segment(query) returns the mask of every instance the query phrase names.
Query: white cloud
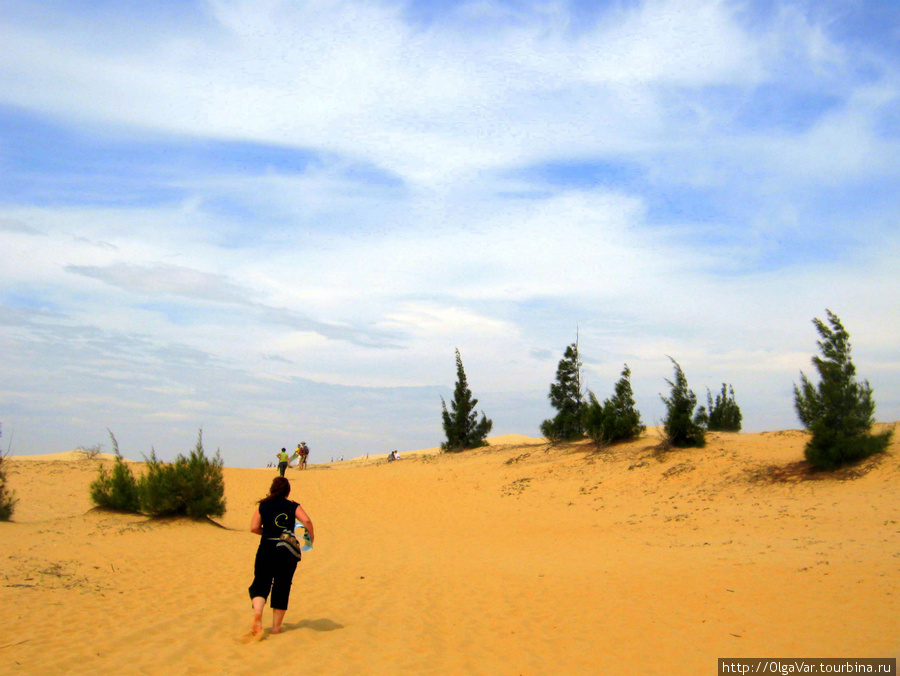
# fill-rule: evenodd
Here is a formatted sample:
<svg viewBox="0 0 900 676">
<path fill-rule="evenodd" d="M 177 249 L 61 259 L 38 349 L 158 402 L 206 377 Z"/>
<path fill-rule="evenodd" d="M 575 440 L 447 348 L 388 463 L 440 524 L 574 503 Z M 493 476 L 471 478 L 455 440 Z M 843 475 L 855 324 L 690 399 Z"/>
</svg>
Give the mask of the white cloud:
<svg viewBox="0 0 900 676">
<path fill-rule="evenodd" d="M 483 168 L 502 167 L 569 152 L 619 152 L 652 141 L 670 143 L 661 91 L 755 84 L 769 76 L 761 62 L 764 44 L 743 28 L 729 3 L 654 1 L 619 12 L 572 37 L 567 9 L 561 5 L 523 21 L 500 22 L 489 31 L 472 30 L 472 24 L 433 24 L 426 29 L 406 25 L 398 8 L 355 2 L 310 3 L 273 0 L 265 3 L 223 0 L 209 5 L 218 30 L 173 36 L 161 31 L 154 45 L 132 53 L 103 47 L 90 29 L 44 32 L 8 26 L 1 32 L 5 45 L 6 101 L 50 111 L 63 109 L 77 118 L 192 134 L 283 143 L 369 159 L 410 179 L 440 183 L 444 175 L 469 175 Z M 803 37 L 818 44 L 824 39 L 815 33 Z M 108 24 L 106 31 L 119 32 L 123 27 Z"/>
<path fill-rule="evenodd" d="M 396 327 L 421 339 L 429 339 L 439 336 L 462 334 L 472 335 L 477 340 L 486 336 L 508 338 L 515 335 L 515 327 L 507 323 L 476 314 L 463 308 L 455 307 L 440 307 L 423 303 L 408 303 L 385 316 L 385 326 Z"/>
</svg>

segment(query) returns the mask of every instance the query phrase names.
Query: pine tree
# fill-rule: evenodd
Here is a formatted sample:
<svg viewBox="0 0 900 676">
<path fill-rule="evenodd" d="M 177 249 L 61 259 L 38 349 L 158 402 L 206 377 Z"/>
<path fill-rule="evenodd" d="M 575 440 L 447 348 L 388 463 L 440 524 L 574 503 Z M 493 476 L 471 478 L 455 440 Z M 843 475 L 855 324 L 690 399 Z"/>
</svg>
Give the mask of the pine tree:
<svg viewBox="0 0 900 676">
<path fill-rule="evenodd" d="M 17 500 L 13 492 L 7 487 L 6 466 L 6 454 L 0 448 L 0 521 L 9 521 L 12 517 Z"/>
<path fill-rule="evenodd" d="M 550 385 L 549 398 L 552 405 L 558 412 L 554 418 L 546 420 L 541 424 L 541 433 L 552 442 L 580 439 L 584 436 L 583 416 L 584 400 L 581 383 L 581 365 L 577 340 L 567 347 L 563 357 L 559 362 L 556 374 L 556 382 Z"/>
<path fill-rule="evenodd" d="M 638 437 L 646 428 L 641 422 L 640 413 L 636 410 L 630 379 L 631 372 L 626 363 L 619 380 L 616 384 L 614 396 L 600 404 L 593 392 L 589 392 L 589 403 L 584 407 L 583 422 L 585 431 L 592 441 L 601 446 Z"/>
<path fill-rule="evenodd" d="M 801 386 L 794 386 L 795 406 L 799 419 L 813 435 L 805 447 L 805 458 L 815 467 L 821 469 L 834 469 L 882 451 L 886 448 L 891 436 L 890 432 L 874 436 L 869 434 L 874 419 L 875 403 L 868 381 L 859 382 L 855 381 L 856 369 L 852 362 L 849 335 L 836 315 L 826 309 L 829 327 L 818 318 L 812 320 L 821 339 L 817 343 L 823 356 L 813 356 L 812 363 L 821 378 L 817 387 L 801 372 Z"/>
<path fill-rule="evenodd" d="M 675 367 L 675 382 L 665 379 L 671 388 L 670 398 L 661 397 L 667 409 L 667 414 L 664 420 L 664 428 L 667 440 L 673 447 L 701 447 L 705 445 L 705 428 L 706 412 L 702 406 L 695 416 L 694 411 L 697 401 L 696 395 L 689 389 L 687 380 L 679 364 L 670 357 Z"/>
<path fill-rule="evenodd" d="M 728 388 L 723 382 L 721 393 L 717 394 L 714 402 L 710 390 L 707 390 L 708 416 L 707 426 L 708 430 L 713 431 L 740 432 L 742 425 L 742 414 L 736 401 L 733 387 L 729 384 Z"/>
<path fill-rule="evenodd" d="M 456 353 L 457 380 L 453 398 L 451 402 L 449 412 L 445 401 L 442 397 L 442 412 L 443 426 L 447 439 L 441 446 L 442 451 L 455 452 L 486 445 L 486 439 L 492 428 L 493 423 L 482 411 L 480 422 L 477 418 L 476 406 L 479 401 L 472 397 L 472 393 L 469 388 L 460 353 L 457 348 Z"/>
</svg>

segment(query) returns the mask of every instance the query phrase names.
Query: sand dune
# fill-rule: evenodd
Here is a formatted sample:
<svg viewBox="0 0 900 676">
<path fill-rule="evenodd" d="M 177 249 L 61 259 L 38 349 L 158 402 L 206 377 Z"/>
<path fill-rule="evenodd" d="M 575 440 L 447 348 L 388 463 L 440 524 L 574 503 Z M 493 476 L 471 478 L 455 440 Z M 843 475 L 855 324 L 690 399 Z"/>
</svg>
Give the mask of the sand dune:
<svg viewBox="0 0 900 676">
<path fill-rule="evenodd" d="M 228 510 L 219 525 L 92 511 L 87 487 L 106 458 L 10 458 L 9 480 L 19 499 L 14 522 L 1 524 L 0 672 L 14 674 L 260 674 L 286 670 L 315 674 L 712 674 L 718 657 L 891 657 L 900 654 L 900 455 L 896 438 L 887 454 L 834 476 L 809 478 L 796 467 L 807 435 L 796 430 L 758 434 L 712 434 L 706 449 L 659 453 L 654 435 L 599 453 L 586 444 L 549 447 L 541 441 L 515 436 L 495 440 L 490 447 L 453 455 L 405 454 L 400 462 L 339 463 L 289 473 L 296 497 L 316 521 L 317 543 L 299 566 L 284 634 L 246 645 L 239 642 L 249 624 L 248 588 L 257 538 L 246 530 L 255 504 L 275 474 L 273 469 L 224 469 Z"/>
<path fill-rule="evenodd" d="M 42 462 L 55 461 L 77 462 L 82 461 L 98 460 L 115 461 L 115 454 L 78 450 L 65 452 L 31 455 L 17 455 L 13 458 L 18 461 L 38 461 Z M 126 458 L 122 458 L 126 462 L 134 462 Z"/>
</svg>

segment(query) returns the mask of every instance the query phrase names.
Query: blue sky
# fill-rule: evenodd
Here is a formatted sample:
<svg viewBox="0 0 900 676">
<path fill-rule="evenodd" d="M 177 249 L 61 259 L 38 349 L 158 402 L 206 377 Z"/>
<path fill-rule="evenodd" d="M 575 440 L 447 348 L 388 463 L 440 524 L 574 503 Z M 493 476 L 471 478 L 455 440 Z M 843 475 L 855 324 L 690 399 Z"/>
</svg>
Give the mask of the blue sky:
<svg viewBox="0 0 900 676">
<path fill-rule="evenodd" d="M 627 362 L 644 422 L 659 424 L 673 355 L 700 397 L 733 383 L 748 431 L 797 427 L 791 389 L 817 349 L 812 319 L 836 311 L 851 333 L 857 370 L 874 387 L 880 420 L 900 420 L 900 17 L 893 2 L 748 2 L 677 0 L 594 2 L 361 2 L 338 0 L 212 0 L 199 2 L 1 1 L 0 20 L 0 343 L 4 366 L 0 397 L 3 448 L 19 454 L 57 451 L 103 443 L 112 429 L 125 455 L 137 459 L 153 447 L 164 460 L 192 448 L 198 428 L 230 465 L 264 465 L 280 447 L 308 441 L 315 461 L 440 444 L 440 399 L 450 397 L 455 378 L 454 348 L 460 348 L 470 385 L 497 433 L 537 435 L 540 421 L 552 414 L 546 394 L 562 353 L 578 332 L 588 388 L 604 399 Z"/>
</svg>

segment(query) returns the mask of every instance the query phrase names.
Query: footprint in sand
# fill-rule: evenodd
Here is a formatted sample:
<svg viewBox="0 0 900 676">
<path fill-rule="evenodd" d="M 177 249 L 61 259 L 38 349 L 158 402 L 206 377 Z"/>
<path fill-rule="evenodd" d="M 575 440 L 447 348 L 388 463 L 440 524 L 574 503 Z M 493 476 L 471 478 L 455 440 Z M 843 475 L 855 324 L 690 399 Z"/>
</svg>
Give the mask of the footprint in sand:
<svg viewBox="0 0 900 676">
<path fill-rule="evenodd" d="M 238 642 L 242 644 L 248 644 L 254 642 L 259 642 L 266 639 L 266 631 L 262 630 L 256 633 L 251 630 L 241 637 L 234 639 Z"/>
</svg>

